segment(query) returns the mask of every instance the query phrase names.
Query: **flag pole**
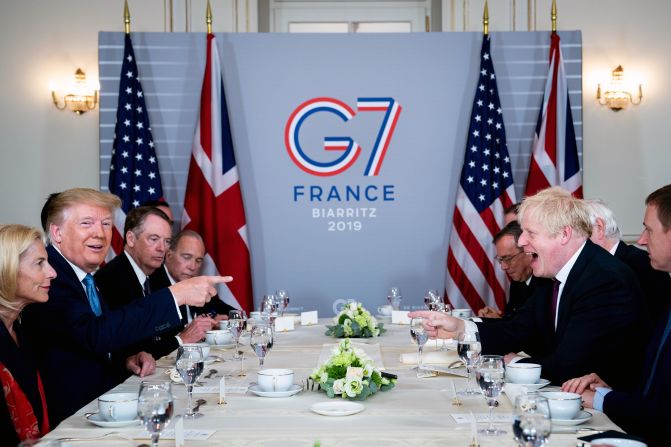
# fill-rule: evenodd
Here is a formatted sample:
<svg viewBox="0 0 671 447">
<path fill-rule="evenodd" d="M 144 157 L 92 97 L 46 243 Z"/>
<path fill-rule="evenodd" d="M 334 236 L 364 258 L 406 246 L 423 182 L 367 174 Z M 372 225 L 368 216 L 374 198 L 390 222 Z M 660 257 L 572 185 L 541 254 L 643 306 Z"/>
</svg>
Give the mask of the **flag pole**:
<svg viewBox="0 0 671 447">
<path fill-rule="evenodd" d="M 207 2 L 206 15 L 207 34 L 212 34 L 212 14 L 210 2 L 209 0 Z"/>
<path fill-rule="evenodd" d="M 553 0 L 551 10 L 552 34 L 556 34 L 557 28 L 557 11 L 556 0 Z"/>
<path fill-rule="evenodd" d="M 130 34 L 130 15 L 127 0 L 125 0 L 124 3 L 124 24 L 125 34 Z"/>
<path fill-rule="evenodd" d="M 489 21 L 488 4 L 487 0 L 486 0 L 484 6 L 483 21 L 484 35 L 487 36 L 489 31 Z"/>
</svg>

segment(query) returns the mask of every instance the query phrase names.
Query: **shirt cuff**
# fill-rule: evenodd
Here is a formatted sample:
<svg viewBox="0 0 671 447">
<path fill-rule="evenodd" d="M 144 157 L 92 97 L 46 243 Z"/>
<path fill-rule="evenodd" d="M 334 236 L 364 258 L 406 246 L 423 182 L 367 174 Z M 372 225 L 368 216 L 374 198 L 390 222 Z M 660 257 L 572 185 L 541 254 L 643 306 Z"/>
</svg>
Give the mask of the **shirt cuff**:
<svg viewBox="0 0 671 447">
<path fill-rule="evenodd" d="M 476 323 L 481 323 L 483 321 L 482 318 L 478 317 L 472 317 L 470 320 Z"/>
<path fill-rule="evenodd" d="M 606 395 L 613 390 L 608 388 L 602 387 L 596 387 L 592 405 L 592 408 L 598 411 L 603 411 L 603 406 L 604 400 Z"/>
<path fill-rule="evenodd" d="M 169 289 L 168 289 L 171 294 L 173 298 L 178 316 L 180 321 L 182 321 L 182 315 L 178 305 L 177 300 Z M 181 343 L 180 344 L 181 346 Z"/>
<path fill-rule="evenodd" d="M 525 358 L 521 356 L 516 356 L 512 358 L 508 364 L 512 364 L 517 362 Z"/>
<path fill-rule="evenodd" d="M 464 331 L 468 334 L 475 334 L 479 332 L 478 329 L 477 325 L 472 321 L 466 320 L 464 320 L 465 328 L 464 326 Z"/>
<path fill-rule="evenodd" d="M 183 342 L 181 338 L 177 335 L 175 337 L 177 341 L 179 346 L 183 346 L 184 343 Z"/>
</svg>

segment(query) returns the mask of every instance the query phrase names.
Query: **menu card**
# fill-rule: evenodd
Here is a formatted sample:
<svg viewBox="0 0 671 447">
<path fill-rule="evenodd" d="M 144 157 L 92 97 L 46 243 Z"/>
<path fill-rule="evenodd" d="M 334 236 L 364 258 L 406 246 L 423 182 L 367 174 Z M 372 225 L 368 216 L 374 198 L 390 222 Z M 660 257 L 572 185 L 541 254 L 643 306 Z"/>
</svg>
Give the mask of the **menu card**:
<svg viewBox="0 0 671 447">
<path fill-rule="evenodd" d="M 308 312 L 301 312 L 301 325 L 305 326 L 314 325 L 318 323 L 318 311 L 310 311 Z"/>
<path fill-rule="evenodd" d="M 410 319 L 408 315 L 409 311 L 405 311 L 393 310 L 391 315 L 392 319 L 392 324 L 405 324 L 409 325 L 410 323 Z"/>
<path fill-rule="evenodd" d="M 294 316 L 287 316 L 285 317 L 277 317 L 275 320 L 275 331 L 279 332 L 294 331 Z"/>
</svg>

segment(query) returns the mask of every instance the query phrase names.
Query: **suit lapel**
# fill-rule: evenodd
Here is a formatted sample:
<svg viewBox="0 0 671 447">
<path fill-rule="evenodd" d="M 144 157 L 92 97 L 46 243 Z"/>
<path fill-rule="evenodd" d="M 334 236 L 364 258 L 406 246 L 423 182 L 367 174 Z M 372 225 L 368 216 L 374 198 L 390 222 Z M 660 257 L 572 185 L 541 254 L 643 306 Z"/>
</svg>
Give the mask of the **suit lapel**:
<svg viewBox="0 0 671 447">
<path fill-rule="evenodd" d="M 74 270 L 65 258 L 50 244 L 47 248 L 49 262 L 54 268 L 58 274 L 57 278 L 64 281 L 68 281 L 77 287 L 74 288 L 78 291 L 78 294 L 82 300 L 88 304 L 88 298 L 82 284 L 79 280 Z"/>
</svg>

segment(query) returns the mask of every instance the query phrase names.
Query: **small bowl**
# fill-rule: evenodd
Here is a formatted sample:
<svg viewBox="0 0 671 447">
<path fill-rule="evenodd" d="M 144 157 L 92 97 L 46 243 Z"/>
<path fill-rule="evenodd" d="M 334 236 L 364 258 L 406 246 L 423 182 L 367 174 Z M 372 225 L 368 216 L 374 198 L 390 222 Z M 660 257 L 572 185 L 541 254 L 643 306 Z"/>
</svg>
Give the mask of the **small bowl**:
<svg viewBox="0 0 671 447">
<path fill-rule="evenodd" d="M 582 403 L 582 399 L 580 395 L 576 393 L 563 392 L 559 391 L 547 391 L 540 394 L 547 398 L 549 403 L 551 416 L 553 419 L 566 420 L 570 420 L 574 419 L 581 409 Z"/>
<path fill-rule="evenodd" d="M 198 343 L 184 343 L 183 346 L 193 346 L 200 347 L 202 351 L 203 357 L 205 359 L 209 356 L 210 350 L 210 344 L 206 342 L 202 342 Z"/>
<path fill-rule="evenodd" d="M 209 345 L 216 345 L 214 346 L 223 345 L 228 345 L 234 342 L 233 336 L 230 330 L 211 330 L 206 332 L 206 340 Z"/>
<path fill-rule="evenodd" d="M 293 384 L 294 378 L 294 374 L 293 370 L 287 369 L 265 369 L 257 372 L 257 382 L 261 390 L 268 392 L 276 392 L 287 391 Z"/>
<path fill-rule="evenodd" d="M 530 363 L 513 363 L 506 366 L 506 377 L 508 382 L 519 384 L 535 384 L 540 380 L 541 374 L 541 365 Z"/>
</svg>

